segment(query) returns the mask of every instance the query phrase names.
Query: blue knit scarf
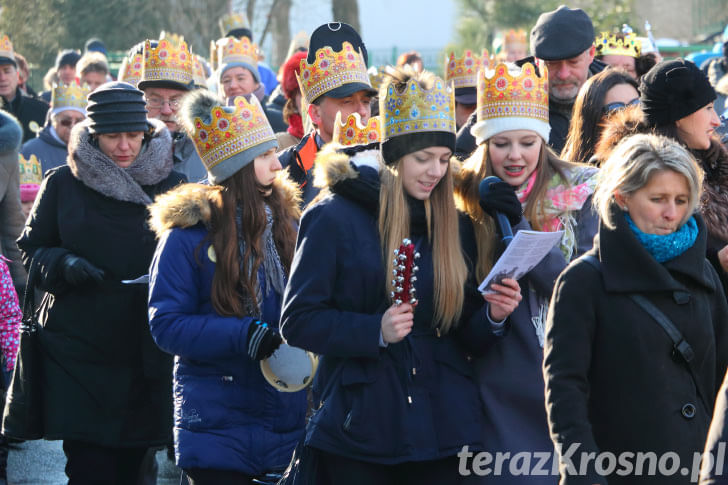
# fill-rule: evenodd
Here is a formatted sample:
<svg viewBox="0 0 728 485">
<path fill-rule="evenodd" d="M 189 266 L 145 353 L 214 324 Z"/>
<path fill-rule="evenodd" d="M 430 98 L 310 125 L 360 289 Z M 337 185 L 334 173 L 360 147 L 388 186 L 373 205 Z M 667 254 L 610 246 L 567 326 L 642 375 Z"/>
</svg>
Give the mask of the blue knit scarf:
<svg viewBox="0 0 728 485">
<path fill-rule="evenodd" d="M 662 263 L 670 260 L 680 255 L 693 245 L 698 235 L 698 228 L 694 215 L 676 231 L 670 234 L 662 235 L 644 233 L 634 223 L 628 213 L 624 215 L 632 231 L 642 245 L 658 262 Z"/>
</svg>

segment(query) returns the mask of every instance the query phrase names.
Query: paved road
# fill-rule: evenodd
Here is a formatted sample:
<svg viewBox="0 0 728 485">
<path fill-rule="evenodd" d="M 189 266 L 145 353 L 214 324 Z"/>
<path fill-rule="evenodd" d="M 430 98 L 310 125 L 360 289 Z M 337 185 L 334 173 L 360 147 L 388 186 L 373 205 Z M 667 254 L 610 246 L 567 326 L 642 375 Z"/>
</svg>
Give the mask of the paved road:
<svg viewBox="0 0 728 485">
<path fill-rule="evenodd" d="M 64 485 L 68 482 L 64 472 L 65 458 L 60 441 L 51 441 L 40 440 L 22 443 L 17 447 L 11 448 L 8 463 L 8 485 Z M 166 458 L 166 454 L 163 450 L 157 454 L 157 460 L 159 464 L 159 477 L 157 485 L 180 485 L 180 471 Z"/>
</svg>

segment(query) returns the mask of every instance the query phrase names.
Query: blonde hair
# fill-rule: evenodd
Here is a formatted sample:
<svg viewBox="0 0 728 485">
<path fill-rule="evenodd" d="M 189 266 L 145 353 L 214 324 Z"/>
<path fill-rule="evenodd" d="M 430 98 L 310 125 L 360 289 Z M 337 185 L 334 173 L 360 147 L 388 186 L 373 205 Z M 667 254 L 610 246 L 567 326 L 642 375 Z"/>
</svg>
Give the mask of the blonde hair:
<svg viewBox="0 0 728 485">
<path fill-rule="evenodd" d="M 611 229 L 616 227 L 610 209 L 616 191 L 624 195 L 630 195 L 647 185 L 653 174 L 661 171 L 670 170 L 684 176 L 688 184 L 690 190 L 688 211 L 680 226 L 691 216 L 697 207 L 702 190 L 703 171 L 689 151 L 678 142 L 665 136 L 650 134 L 638 134 L 629 137 L 620 142 L 606 161 L 601 166 L 596 189 L 593 198 L 593 204 L 605 226 Z"/>
<path fill-rule="evenodd" d="M 433 190 L 430 197 L 424 201 L 427 224 L 428 238 L 432 245 L 433 261 L 434 314 L 432 324 L 443 333 L 447 333 L 452 327 L 456 326 L 460 318 L 464 301 L 464 287 L 468 272 L 460 243 L 459 222 L 453 194 L 453 176 L 450 164 L 445 174 Z M 380 160 L 380 175 L 381 183 L 379 213 L 379 232 L 382 245 L 382 253 L 387 271 L 386 275 L 391 275 L 394 268 L 393 257 L 394 250 L 400 246 L 404 238 L 409 237 L 410 217 L 400 168 L 404 160 L 400 159 L 389 165 Z M 423 89 L 431 89 L 436 77 L 430 72 L 416 72 L 409 66 L 403 69 L 390 70 L 389 75 L 391 79 L 382 86 L 392 83 L 400 93 L 408 81 L 413 78 Z M 389 276 L 387 281 L 388 295 L 394 289 Z"/>
<path fill-rule="evenodd" d="M 495 259 L 496 239 L 495 221 L 485 213 L 479 204 L 479 184 L 486 177 L 495 175 L 489 155 L 489 140 L 485 140 L 463 163 L 455 189 L 455 197 L 457 208 L 468 214 L 473 222 L 477 251 L 476 276 L 479 280 L 484 279 L 492 268 Z M 560 160 L 541 138 L 542 143 L 538 162 L 536 179 L 529 195 L 523 214 L 534 230 L 542 230 L 545 219 L 543 206 L 540 202 L 545 196 L 549 181 L 557 173 L 565 183 L 569 185 L 569 180 L 566 175 L 566 171 L 576 166 L 583 165 Z"/>
</svg>

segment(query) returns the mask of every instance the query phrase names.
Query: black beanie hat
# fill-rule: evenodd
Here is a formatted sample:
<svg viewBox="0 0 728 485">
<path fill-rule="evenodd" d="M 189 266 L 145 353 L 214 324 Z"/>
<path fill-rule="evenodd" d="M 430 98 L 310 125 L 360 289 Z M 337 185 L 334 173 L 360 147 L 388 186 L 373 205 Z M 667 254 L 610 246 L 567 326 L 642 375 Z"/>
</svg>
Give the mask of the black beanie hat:
<svg viewBox="0 0 728 485">
<path fill-rule="evenodd" d="M 69 49 L 67 49 L 59 52 L 56 58 L 55 64 L 56 70 L 65 65 L 68 65 L 75 68 L 75 67 L 81 56 L 80 52 Z"/>
<path fill-rule="evenodd" d="M 707 77 L 694 63 L 681 59 L 659 62 L 654 66 L 642 77 L 640 85 L 640 102 L 648 122 L 653 126 L 670 124 L 699 110 L 716 99 L 716 94 Z"/>
<path fill-rule="evenodd" d="M 454 154 L 456 142 L 456 133 L 447 131 L 434 131 L 430 132 L 417 132 L 400 135 L 389 138 L 385 140 L 381 143 L 382 157 L 386 165 L 393 165 L 406 155 L 417 151 L 436 146 L 441 146 L 449 148 Z"/>
<path fill-rule="evenodd" d="M 143 92 L 124 82 L 107 82 L 88 95 L 87 115 L 90 120 L 89 125 L 89 133 L 94 134 L 148 131 L 152 127 L 147 119 L 146 103 L 143 96 Z"/>
</svg>

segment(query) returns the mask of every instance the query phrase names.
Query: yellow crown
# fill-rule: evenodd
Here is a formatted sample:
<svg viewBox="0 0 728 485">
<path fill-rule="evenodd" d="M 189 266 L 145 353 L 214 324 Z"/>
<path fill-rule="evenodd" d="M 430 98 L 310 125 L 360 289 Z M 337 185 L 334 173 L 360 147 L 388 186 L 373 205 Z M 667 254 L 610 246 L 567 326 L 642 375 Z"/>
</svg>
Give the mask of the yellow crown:
<svg viewBox="0 0 728 485">
<path fill-rule="evenodd" d="M 160 34 L 159 40 L 167 40 L 173 45 L 178 48 L 179 48 L 184 41 L 184 37 L 181 35 L 175 33 L 169 32 L 163 30 Z"/>
<path fill-rule="evenodd" d="M 144 47 L 144 65 L 142 71 L 141 81 L 173 81 L 184 85 L 188 85 L 193 81 L 192 59 L 186 43 L 183 40 L 178 47 L 167 39 L 159 40 L 157 48 L 151 47 L 151 41 L 146 40 Z"/>
<path fill-rule="evenodd" d="M 217 58 L 219 62 L 220 66 L 233 63 L 242 63 L 247 64 L 257 69 L 258 49 L 257 45 L 253 43 L 246 37 L 239 39 L 233 37 L 229 37 L 218 40 L 218 53 Z"/>
<path fill-rule="evenodd" d="M 507 31 L 504 37 L 504 46 L 506 49 L 510 46 L 515 45 L 526 45 L 527 41 L 526 36 L 526 32 L 522 29 L 517 30 L 511 29 Z"/>
<path fill-rule="evenodd" d="M 130 58 L 126 55 L 122 60 L 122 64 L 119 70 L 118 80 L 132 85 L 136 87 L 142 76 L 143 64 L 144 66 L 143 55 L 140 53 L 136 53 Z"/>
<path fill-rule="evenodd" d="M 482 141 L 499 132 L 518 129 L 530 129 L 538 132 L 547 141 L 550 130 L 549 126 L 548 75 L 546 68 L 542 68 L 541 77 L 537 73 L 536 68 L 530 63 L 526 63 L 521 68 L 511 67 L 518 72 L 510 72 L 508 65 L 500 63 L 493 69 L 482 70 L 478 77 L 477 96 L 477 123 L 471 130 L 477 140 Z"/>
<path fill-rule="evenodd" d="M 202 160 L 208 171 L 224 160 L 249 149 L 264 142 L 276 139 L 272 129 L 261 107 L 257 100 L 250 104 L 244 97 L 240 96 L 234 99 L 234 110 L 230 112 L 220 106 L 215 106 L 210 112 L 211 120 L 208 124 L 196 117 L 194 123 L 193 141 Z"/>
<path fill-rule="evenodd" d="M 225 36 L 230 30 L 246 28 L 244 29 L 250 29 L 250 25 L 247 18 L 246 14 L 241 12 L 242 13 L 233 13 L 227 14 L 220 18 L 219 23 L 221 31 L 221 35 Z"/>
<path fill-rule="evenodd" d="M 482 58 L 473 54 L 470 50 L 466 50 L 462 58 L 456 58 L 454 52 L 451 52 L 449 58 L 446 58 L 445 75 L 445 81 L 453 83 L 455 88 L 473 87 L 477 87 L 477 75 L 479 70 L 483 68 L 487 68 L 488 60 L 488 50 L 483 50 Z"/>
<path fill-rule="evenodd" d="M 410 133 L 440 131 L 456 133 L 454 90 L 439 77 L 435 77 L 434 86 L 429 90 L 423 90 L 414 79 L 408 81 L 404 90 L 400 93 L 391 82 L 385 89 L 386 96 L 384 100 L 380 100 L 380 112 L 384 115 L 382 135 L 383 140 Z"/>
<path fill-rule="evenodd" d="M 9 35 L 4 34 L 0 39 L 0 57 L 4 57 L 14 59 L 14 53 L 13 46 L 8 36 Z"/>
<path fill-rule="evenodd" d="M 341 116 L 341 112 L 337 112 L 333 133 L 333 140 L 343 146 L 360 145 L 365 145 L 381 141 L 381 119 L 377 116 L 370 117 L 366 126 L 363 125 L 359 113 L 353 113 L 348 116 L 346 120 L 342 122 Z"/>
<path fill-rule="evenodd" d="M 76 108 L 85 112 L 87 101 L 87 96 L 90 91 L 88 85 L 79 86 L 77 83 L 73 82 L 65 85 L 59 85 L 53 84 L 52 91 L 51 105 L 53 109 L 62 108 Z"/>
<path fill-rule="evenodd" d="M 42 181 L 42 169 L 41 164 L 35 155 L 36 154 L 31 154 L 27 160 L 22 154 L 19 154 L 19 182 L 21 185 L 28 184 L 40 185 Z"/>
<path fill-rule="evenodd" d="M 596 55 L 619 55 L 635 57 L 641 56 L 641 41 L 636 37 L 634 33 L 624 34 L 614 34 L 607 32 L 602 32 L 596 39 L 595 43 L 596 49 Z"/>
<path fill-rule="evenodd" d="M 297 76 L 301 90 L 307 102 L 311 103 L 319 97 L 332 90 L 347 84 L 356 83 L 361 83 L 371 87 L 366 65 L 361 52 L 356 50 L 350 42 L 343 42 L 341 51 L 334 51 L 329 45 L 318 49 L 315 54 L 315 60 L 313 64 L 308 64 L 307 59 L 301 59 L 300 66 L 300 72 Z"/>
<path fill-rule="evenodd" d="M 193 76 L 194 84 L 197 86 L 207 86 L 207 75 L 201 58 L 199 55 L 193 54 L 194 59 L 193 60 L 194 65 Z"/>
</svg>

